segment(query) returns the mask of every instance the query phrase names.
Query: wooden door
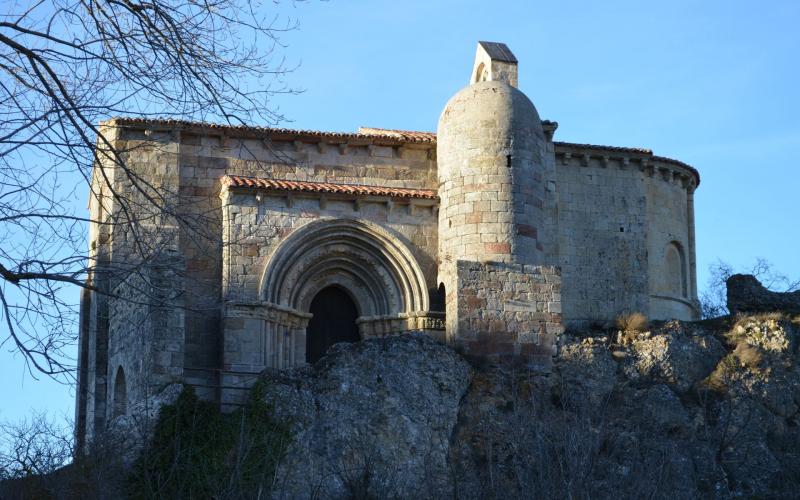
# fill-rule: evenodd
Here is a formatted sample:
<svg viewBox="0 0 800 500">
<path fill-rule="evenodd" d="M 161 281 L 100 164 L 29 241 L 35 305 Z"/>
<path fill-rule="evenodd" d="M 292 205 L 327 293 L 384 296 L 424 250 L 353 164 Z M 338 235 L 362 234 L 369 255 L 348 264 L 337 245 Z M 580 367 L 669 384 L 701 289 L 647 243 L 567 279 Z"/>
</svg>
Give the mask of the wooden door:
<svg viewBox="0 0 800 500">
<path fill-rule="evenodd" d="M 313 316 L 307 325 L 306 346 L 306 362 L 313 363 L 319 360 L 332 345 L 339 342 L 354 342 L 360 340 L 358 329 L 355 321 L 359 315 L 355 304 L 348 294 L 340 288 L 331 286 L 323 289 L 315 296 L 311 303 L 310 312 Z"/>
</svg>

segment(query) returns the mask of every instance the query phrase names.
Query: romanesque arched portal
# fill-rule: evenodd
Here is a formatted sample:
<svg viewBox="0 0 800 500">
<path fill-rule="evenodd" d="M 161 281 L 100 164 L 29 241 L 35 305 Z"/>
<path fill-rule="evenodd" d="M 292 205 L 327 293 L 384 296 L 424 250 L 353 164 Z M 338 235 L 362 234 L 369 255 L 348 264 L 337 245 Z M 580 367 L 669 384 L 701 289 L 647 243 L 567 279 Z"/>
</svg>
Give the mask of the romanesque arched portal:
<svg viewBox="0 0 800 500">
<path fill-rule="evenodd" d="M 323 290 L 333 287 L 346 292 L 359 312 L 357 323 L 359 334 L 363 337 L 423 329 L 424 318 L 430 308 L 426 283 L 416 259 L 402 241 L 386 229 L 368 221 L 345 219 L 320 219 L 298 229 L 280 244 L 268 261 L 261 283 L 261 302 L 268 311 L 264 331 L 265 339 L 266 365 L 281 368 L 300 364 L 307 359 L 306 327 L 310 318 L 312 301 Z"/>
<path fill-rule="evenodd" d="M 320 289 L 336 284 L 350 291 L 360 307 L 363 316 L 379 316 L 428 310 L 428 298 L 424 278 L 414 256 L 399 239 L 380 226 L 361 220 L 339 219 L 321 219 L 306 225 L 292 233 L 277 249 L 270 259 L 265 271 L 261 286 L 263 301 L 306 312 L 313 297 Z"/>
</svg>

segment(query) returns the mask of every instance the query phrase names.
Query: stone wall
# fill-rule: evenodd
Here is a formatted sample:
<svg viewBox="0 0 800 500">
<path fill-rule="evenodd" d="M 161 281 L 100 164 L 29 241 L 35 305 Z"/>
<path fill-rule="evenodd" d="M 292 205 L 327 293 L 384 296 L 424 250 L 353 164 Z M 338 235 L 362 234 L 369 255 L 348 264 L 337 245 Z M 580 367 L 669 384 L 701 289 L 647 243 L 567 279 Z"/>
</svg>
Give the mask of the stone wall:
<svg viewBox="0 0 800 500">
<path fill-rule="evenodd" d="M 555 143 L 557 181 L 555 193 L 557 210 L 558 252 L 557 264 L 562 268 L 564 317 L 568 324 L 577 326 L 594 321 L 608 321 L 625 312 L 641 312 L 653 319 L 694 319 L 697 313 L 694 261 L 693 215 L 689 212 L 696 180 L 690 170 L 653 156 L 650 152 L 630 150 L 623 152 L 610 148 Z M 669 248 L 676 248 L 680 253 L 678 269 L 670 265 Z M 674 287 L 676 281 L 685 285 Z"/>
<path fill-rule="evenodd" d="M 674 319 L 690 320 L 698 317 L 697 300 L 693 202 L 695 186 L 694 179 L 687 178 L 678 171 L 660 162 L 655 162 L 648 165 L 644 172 L 648 203 L 647 209 L 650 306 L 650 316 L 657 319 Z"/>
<path fill-rule="evenodd" d="M 459 261 L 457 265 L 458 291 L 448 296 L 448 300 L 457 302 L 456 306 L 447 308 L 458 313 L 447 318 L 449 325 L 448 331 L 459 332 L 454 340 L 455 347 L 468 357 L 488 358 L 495 361 L 522 360 L 539 369 L 549 369 L 557 336 L 563 333 L 561 309 L 561 276 L 558 268 L 550 266 L 540 266 L 485 262 L 473 262 Z"/>
<path fill-rule="evenodd" d="M 557 158 L 557 176 L 559 261 L 564 282 L 562 296 L 565 319 L 572 324 L 594 320 L 607 320 L 626 310 L 647 312 L 648 306 L 646 195 L 641 174 L 634 165 L 604 166 L 599 159 L 561 156 Z"/>
<path fill-rule="evenodd" d="M 156 255 L 136 272 L 131 274 L 112 291 L 109 306 L 108 379 L 112 386 L 116 384 L 121 372 L 125 381 L 125 404 L 128 408 L 154 394 L 167 385 L 181 380 L 184 374 L 185 324 L 187 314 L 180 278 L 185 268 L 185 259 L 175 253 Z M 108 421 L 114 416 L 114 410 L 121 403 L 114 400 L 121 393 L 114 387 L 109 387 L 106 408 Z"/>
<path fill-rule="evenodd" d="M 436 254 L 437 242 L 436 203 L 431 200 L 408 200 L 394 201 L 383 198 L 330 197 L 326 199 L 316 196 L 294 194 L 291 200 L 280 194 L 258 196 L 254 193 L 230 194 L 225 203 L 225 243 L 223 279 L 225 299 L 231 301 L 253 301 L 259 299 L 261 280 L 269 258 L 284 240 L 295 230 L 311 222 L 326 218 L 337 219 L 355 219 L 373 222 L 388 230 L 400 241 L 411 250 L 428 282 L 428 288 L 436 288 Z"/>
</svg>

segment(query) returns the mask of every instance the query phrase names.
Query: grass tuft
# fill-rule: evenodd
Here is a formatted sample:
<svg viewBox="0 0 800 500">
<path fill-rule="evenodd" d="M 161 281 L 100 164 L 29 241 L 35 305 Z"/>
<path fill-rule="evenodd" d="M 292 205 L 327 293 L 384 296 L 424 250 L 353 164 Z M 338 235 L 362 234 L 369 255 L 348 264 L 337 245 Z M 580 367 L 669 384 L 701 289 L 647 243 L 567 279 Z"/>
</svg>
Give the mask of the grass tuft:
<svg viewBox="0 0 800 500">
<path fill-rule="evenodd" d="M 632 313 L 627 313 L 619 315 L 616 319 L 616 324 L 619 329 L 625 332 L 631 332 L 640 333 L 646 331 L 649 325 L 649 321 L 645 315 L 639 312 Z"/>
</svg>

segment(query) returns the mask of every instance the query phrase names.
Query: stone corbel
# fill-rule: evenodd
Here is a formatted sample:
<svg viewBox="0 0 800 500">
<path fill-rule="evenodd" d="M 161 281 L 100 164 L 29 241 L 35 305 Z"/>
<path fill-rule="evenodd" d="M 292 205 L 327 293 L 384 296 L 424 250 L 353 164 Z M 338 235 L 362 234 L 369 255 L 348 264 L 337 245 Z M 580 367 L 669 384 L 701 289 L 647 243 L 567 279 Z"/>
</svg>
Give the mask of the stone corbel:
<svg viewBox="0 0 800 500">
<path fill-rule="evenodd" d="M 343 142 L 338 144 L 339 154 L 342 155 L 346 155 L 348 151 L 348 146 L 349 146 L 347 142 Z"/>
<path fill-rule="evenodd" d="M 545 136 L 548 141 L 553 141 L 554 134 L 558 127 L 558 123 L 554 121 L 544 120 L 542 123 L 543 129 Z"/>
<path fill-rule="evenodd" d="M 562 164 L 565 165 L 569 164 L 570 161 L 572 156 L 571 153 L 567 152 L 568 153 L 564 153 L 562 157 Z"/>
<path fill-rule="evenodd" d="M 317 149 L 319 154 L 323 154 L 325 153 L 327 149 L 327 145 L 324 141 L 320 140 L 316 145 L 317 145 Z"/>
<path fill-rule="evenodd" d="M 601 159 L 601 166 L 604 168 L 608 168 L 610 161 L 610 160 L 609 156 L 605 155 L 603 155 Z"/>
<path fill-rule="evenodd" d="M 583 154 L 581 158 L 581 165 L 584 167 L 588 167 L 589 165 L 590 159 L 590 155 L 588 154 Z"/>
<path fill-rule="evenodd" d="M 303 142 L 299 140 L 295 140 L 294 142 L 293 140 L 293 146 L 295 151 L 298 152 L 302 151 L 303 147 Z"/>
</svg>

